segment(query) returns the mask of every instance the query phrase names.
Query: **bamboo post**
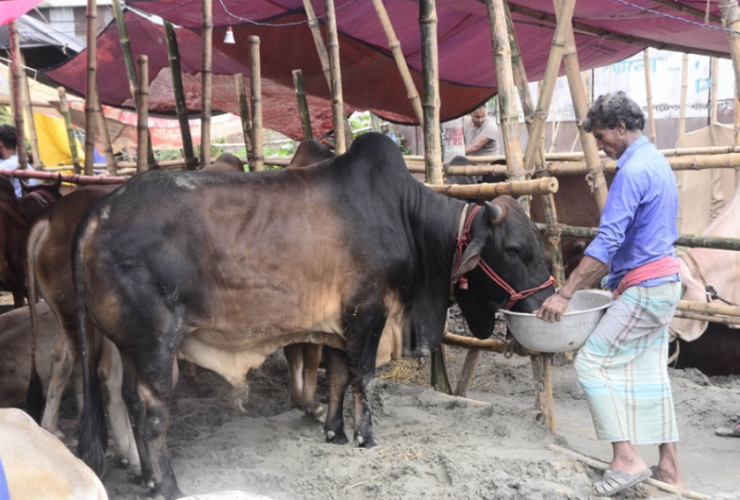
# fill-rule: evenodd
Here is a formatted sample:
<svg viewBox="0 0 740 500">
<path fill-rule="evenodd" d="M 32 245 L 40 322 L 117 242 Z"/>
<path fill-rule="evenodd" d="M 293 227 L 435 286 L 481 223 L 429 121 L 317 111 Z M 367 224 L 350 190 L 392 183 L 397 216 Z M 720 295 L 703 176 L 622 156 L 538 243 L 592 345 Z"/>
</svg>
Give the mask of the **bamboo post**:
<svg viewBox="0 0 740 500">
<path fill-rule="evenodd" d="M 240 111 L 240 117 L 241 121 L 246 153 L 246 154 L 249 159 L 249 152 L 253 150 L 251 140 L 251 122 L 249 110 L 249 106 L 244 81 L 243 73 L 236 73 L 234 76 L 237 95 Z"/>
<path fill-rule="evenodd" d="M 439 184 L 443 182 L 441 157 L 440 120 L 439 78 L 438 65 L 437 20 L 435 0 L 419 0 L 419 19 L 422 50 L 423 106 L 423 120 L 425 159 L 427 182 L 434 184 Z"/>
<path fill-rule="evenodd" d="M 32 99 L 28 81 L 28 77 L 25 73 L 25 70 L 22 69 L 20 81 L 22 85 L 23 103 L 27 119 L 29 136 L 31 145 L 33 158 L 37 168 L 43 170 L 43 163 L 42 163 L 38 146 L 38 141 L 33 113 Z M 21 62 L 22 68 L 25 68 L 25 60 L 21 51 Z"/>
<path fill-rule="evenodd" d="M 202 36 L 203 40 L 202 53 L 201 82 L 201 136 L 200 159 L 200 167 L 203 168 L 210 165 L 211 149 L 211 134 L 212 96 L 212 42 L 213 30 L 212 7 L 212 0 L 202 0 Z"/>
<path fill-rule="evenodd" d="M 420 98 L 412 78 L 399 41 L 396 36 L 395 31 L 385 8 L 383 4 L 382 0 L 372 0 L 373 5 L 379 18 L 384 31 L 388 40 L 389 45 L 397 65 L 407 93 L 407 95 L 419 123 L 423 127 L 423 112 Z"/>
<path fill-rule="evenodd" d="M 58 87 L 58 91 L 60 100 L 60 109 L 64 119 L 71 154 L 71 158 L 75 174 L 81 174 L 81 169 L 75 136 L 72 125 L 71 117 L 66 98 L 66 93 L 64 87 Z"/>
<path fill-rule="evenodd" d="M 178 118 L 183 146 L 183 153 L 186 161 L 185 164 L 187 170 L 193 170 L 197 168 L 197 161 L 195 157 L 190 127 L 189 123 L 187 106 L 182 78 L 179 49 L 176 34 L 174 27 L 170 22 L 165 20 L 163 23 L 168 54 L 168 58 L 173 84 L 173 89 L 175 96 L 175 105 Z"/>
<path fill-rule="evenodd" d="M 481 350 L 474 348 L 468 348 L 463 367 L 458 378 L 454 393 L 455 396 L 465 397 L 471 384 L 474 373 L 474 370 L 480 357 Z"/>
<path fill-rule="evenodd" d="M 588 111 L 587 99 L 580 74 L 580 66 L 578 61 L 576 45 L 571 23 L 569 23 L 565 52 L 563 58 L 570 91 L 572 97 L 577 126 L 589 172 L 587 178 L 592 187 L 600 214 L 603 210 L 607 195 L 607 186 L 599 158 L 597 145 L 593 135 L 583 130 L 583 124 L 586 118 Z M 560 3 L 564 0 L 555 0 L 555 10 L 556 14 L 560 12 Z"/>
<path fill-rule="evenodd" d="M 117 168 L 109 132 L 102 108 L 98 87 L 96 84 L 95 91 L 95 102 L 94 100 L 95 110 L 96 124 L 103 146 L 104 155 L 106 160 L 106 166 L 110 175 L 117 175 Z"/>
<path fill-rule="evenodd" d="M 313 137 L 309 111 L 303 83 L 302 72 L 300 69 L 292 71 L 293 80 L 302 127 L 304 139 L 312 139 Z"/>
<path fill-rule="evenodd" d="M 85 100 L 85 154 L 84 175 L 93 175 L 95 124 L 96 72 L 96 41 L 97 19 L 97 5 L 95 0 L 88 0 L 86 16 L 87 20 L 87 66 Z"/>
<path fill-rule="evenodd" d="M 689 55 L 684 53 L 682 60 L 682 66 L 681 87 L 679 113 L 679 120 L 678 145 L 683 145 L 683 141 L 685 137 L 686 105 L 688 81 L 688 73 Z M 684 181 L 684 176 L 682 171 L 674 172 L 679 197 L 679 201 L 676 220 L 677 227 L 680 232 L 681 228 L 683 216 L 682 207 L 680 201 L 682 197 L 682 193 Z"/>
<path fill-rule="evenodd" d="M 327 46 L 329 57 L 331 83 L 332 103 L 332 110 L 334 121 L 335 147 L 335 153 L 338 155 L 343 154 L 347 148 L 345 124 L 346 117 L 344 111 L 342 88 L 339 46 L 336 17 L 334 5 L 334 0 L 323 0 L 325 14 L 327 34 Z"/>
<path fill-rule="evenodd" d="M 443 344 L 440 344 L 439 348 L 431 354 L 431 385 L 439 392 L 451 395 L 450 382 L 447 368 L 445 350 Z"/>
<path fill-rule="evenodd" d="M 740 9 L 737 0 L 719 0 L 722 19 L 724 26 L 735 32 L 726 32 L 734 69 L 735 77 L 735 91 L 736 105 L 734 109 L 735 123 L 735 130 L 736 144 L 740 145 L 740 106 L 737 105 L 740 98 L 740 37 L 737 33 L 740 29 Z"/>
<path fill-rule="evenodd" d="M 506 19 L 503 0 L 486 0 L 487 9 L 492 39 L 493 57 L 495 63 L 496 79 L 498 91 L 498 100 L 500 108 L 500 119 L 507 164 L 507 174 L 509 179 L 516 181 L 524 178 L 522 154 L 518 130 L 518 113 L 514 91 L 514 81 L 508 33 L 506 27 Z"/>
<path fill-rule="evenodd" d="M 332 89 L 332 85 L 329 55 L 323 38 L 321 32 L 319 22 L 312 4 L 310 0 L 303 0 L 304 9 L 308 20 L 308 24 L 312 34 L 317 51 L 329 90 L 331 95 Z M 344 109 L 342 109 L 344 116 L 345 143 L 348 147 L 352 141 L 352 132 Z"/>
<path fill-rule="evenodd" d="M 137 107 L 138 111 L 137 120 L 137 163 L 136 168 L 138 174 L 148 169 L 148 159 L 146 154 L 149 136 L 148 131 L 148 98 L 149 94 L 148 77 L 148 56 L 144 55 L 138 55 L 139 77 L 137 99 Z"/>
<path fill-rule="evenodd" d="M 28 160 L 25 144 L 23 112 L 22 101 L 21 64 L 22 66 L 19 39 L 16 22 L 14 21 L 8 24 L 8 29 L 10 41 L 11 61 L 10 67 L 12 87 L 12 95 L 14 122 L 18 139 L 16 151 L 19 161 L 19 169 L 24 170 L 27 168 Z"/>
<path fill-rule="evenodd" d="M 262 171 L 264 168 L 263 143 L 262 98 L 261 89 L 260 40 L 258 36 L 249 36 L 250 56 L 252 121 L 252 135 L 251 140 L 253 152 L 250 167 L 250 171 Z"/>
<path fill-rule="evenodd" d="M 512 56 L 512 64 L 515 83 L 517 87 L 524 112 L 526 125 L 532 139 L 531 129 L 534 119 L 534 107 L 522 58 L 508 4 L 505 4 L 505 12 Z M 561 287 L 565 280 L 564 268 L 561 245 L 561 240 L 559 232 L 554 197 L 543 193 L 542 200 L 545 217 L 548 228 L 547 236 L 550 247 L 551 265 L 557 286 Z M 540 143 L 536 160 L 537 172 L 546 169 L 544 145 Z"/>
<path fill-rule="evenodd" d="M 568 31 L 570 27 L 575 4 L 575 0 L 562 0 L 560 6 L 558 20 L 546 69 L 539 95 L 533 123 L 530 132 L 530 137 L 527 143 L 524 154 L 524 169 L 527 173 L 532 170 L 536 151 L 541 142 L 547 117 L 564 52 Z"/>
<path fill-rule="evenodd" d="M 719 62 L 718 58 L 714 57 L 711 60 L 711 76 L 710 105 L 709 122 L 711 126 L 717 123 L 718 83 L 718 72 Z"/>
<path fill-rule="evenodd" d="M 119 40 L 121 44 L 123 58 L 127 73 L 128 81 L 134 107 L 135 109 L 137 105 L 138 78 L 136 72 L 136 67 L 130 42 L 130 39 L 124 18 L 124 15 L 122 7 L 118 0 L 112 1 L 117 26 L 119 34 Z M 146 141 L 148 145 L 147 154 L 149 164 L 154 164 L 155 160 L 151 144 L 151 140 Z"/>
<path fill-rule="evenodd" d="M 655 118 L 652 98 L 651 71 L 649 52 L 649 48 L 646 48 L 643 52 L 644 61 L 645 77 L 647 102 L 648 114 L 650 125 L 650 141 L 657 146 L 657 139 Z"/>
<path fill-rule="evenodd" d="M 536 401 L 537 407 L 541 413 L 543 418 L 543 422 L 550 430 L 554 434 L 556 435 L 557 429 L 554 411 L 554 401 L 552 389 L 552 368 L 553 354 L 549 353 L 542 353 L 530 356 L 533 372 L 533 378 L 535 385 Z"/>
</svg>

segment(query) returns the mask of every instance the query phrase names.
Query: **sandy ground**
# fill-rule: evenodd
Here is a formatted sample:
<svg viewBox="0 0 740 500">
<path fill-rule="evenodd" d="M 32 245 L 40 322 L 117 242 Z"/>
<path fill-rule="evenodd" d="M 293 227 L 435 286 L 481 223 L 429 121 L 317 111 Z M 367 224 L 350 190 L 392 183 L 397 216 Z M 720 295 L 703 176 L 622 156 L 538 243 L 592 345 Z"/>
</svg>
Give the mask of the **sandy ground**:
<svg viewBox="0 0 740 500">
<path fill-rule="evenodd" d="M 609 459 L 610 446 L 595 439 L 588 407 L 571 365 L 564 361 L 554 368 L 554 389 L 558 432 L 555 437 L 533 420 L 534 393 L 529 358 L 506 359 L 501 355 L 483 352 L 469 397 L 492 403 L 483 408 L 453 401 L 424 385 L 429 367 L 418 368 L 415 383 L 379 379 L 372 390 L 372 406 L 378 446 L 369 450 L 325 444 L 320 423 L 308 420 L 289 404 L 287 365 L 279 352 L 251 376 L 252 389 L 246 415 L 238 414 L 230 402 L 230 386 L 217 375 L 203 370 L 195 381 L 179 383 L 173 403 L 173 415 L 168 440 L 176 476 L 183 491 L 191 495 L 228 490 L 239 490 L 266 495 L 275 499 L 467 499 L 510 500 L 589 499 L 590 483 L 599 478 L 599 473 L 547 448 L 555 443 L 601 459 Z M 678 451 L 689 488 L 719 498 L 740 500 L 740 439 L 714 437 L 713 428 L 728 424 L 740 414 L 740 377 L 708 378 L 694 371 L 671 371 L 682 440 Z M 130 480 L 125 470 L 112 467 L 103 480 L 112 499 L 129 500 L 149 498 L 146 489 Z M 622 499 L 655 498 L 679 498 L 642 485 L 616 497 Z M 65 402 L 62 426 L 69 436 L 74 434 L 74 401 Z M 451 349 L 448 355 L 454 380 L 465 356 L 463 350 Z M 656 447 L 639 447 L 648 464 L 657 463 Z M 323 370 L 320 377 L 322 398 L 327 397 Z"/>
</svg>

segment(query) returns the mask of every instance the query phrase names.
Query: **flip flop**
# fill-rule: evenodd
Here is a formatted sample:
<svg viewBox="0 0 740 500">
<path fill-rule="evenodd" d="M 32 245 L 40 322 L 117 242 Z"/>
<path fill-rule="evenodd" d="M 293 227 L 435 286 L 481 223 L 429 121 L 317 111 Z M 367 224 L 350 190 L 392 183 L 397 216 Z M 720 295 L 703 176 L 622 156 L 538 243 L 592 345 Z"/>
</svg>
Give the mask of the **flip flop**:
<svg viewBox="0 0 740 500">
<path fill-rule="evenodd" d="M 619 470 L 611 469 L 604 473 L 603 480 L 597 482 L 592 485 L 592 491 L 594 495 L 601 497 L 609 497 L 614 495 L 651 477 L 652 472 L 649 468 L 637 475 L 631 475 Z"/>
<path fill-rule="evenodd" d="M 738 424 L 733 428 L 719 428 L 715 429 L 715 435 L 722 437 L 736 437 L 740 438 L 740 424 Z"/>
</svg>

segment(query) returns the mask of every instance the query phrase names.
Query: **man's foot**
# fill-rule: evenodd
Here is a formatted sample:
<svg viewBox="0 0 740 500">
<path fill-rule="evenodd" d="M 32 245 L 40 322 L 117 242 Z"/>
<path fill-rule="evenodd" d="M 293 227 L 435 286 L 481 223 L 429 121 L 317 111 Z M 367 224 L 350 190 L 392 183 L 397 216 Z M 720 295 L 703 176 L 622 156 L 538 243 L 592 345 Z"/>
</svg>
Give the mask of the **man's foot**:
<svg viewBox="0 0 740 500">
<path fill-rule="evenodd" d="M 652 478 L 664 483 L 669 484 L 678 488 L 685 488 L 685 484 L 683 478 L 680 474 L 676 475 L 674 471 L 661 470 L 658 466 L 651 466 L 650 469 L 652 473 Z"/>
<path fill-rule="evenodd" d="M 651 469 L 647 469 L 638 474 L 634 475 L 618 470 L 608 470 L 605 472 L 602 480 L 597 482 L 592 485 L 592 491 L 594 495 L 602 497 L 610 497 L 628 488 L 638 484 L 651 477 Z"/>
</svg>

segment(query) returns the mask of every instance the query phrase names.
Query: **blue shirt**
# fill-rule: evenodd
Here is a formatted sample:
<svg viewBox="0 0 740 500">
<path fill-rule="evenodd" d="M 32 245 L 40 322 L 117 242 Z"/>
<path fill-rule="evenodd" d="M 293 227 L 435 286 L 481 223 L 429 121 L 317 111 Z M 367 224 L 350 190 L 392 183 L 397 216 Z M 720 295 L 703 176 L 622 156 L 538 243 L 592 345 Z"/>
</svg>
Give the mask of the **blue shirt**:
<svg viewBox="0 0 740 500">
<path fill-rule="evenodd" d="M 628 271 L 668 255 L 675 255 L 673 245 L 678 237 L 676 221 L 678 209 L 678 193 L 673 173 L 666 159 L 646 137 L 642 136 L 630 144 L 617 162 L 617 172 L 610 188 L 601 218 L 597 236 L 585 251 L 586 255 L 609 265 L 608 287 L 613 291 Z M 672 276 L 648 280 L 640 286 L 654 286 L 669 281 L 678 281 L 678 274 Z"/>
<path fill-rule="evenodd" d="M 17 155 L 13 155 L 8 158 L 4 160 L 0 159 L 0 169 L 16 170 L 19 166 L 19 160 Z M 10 179 L 14 187 L 16 197 L 20 198 L 23 196 L 22 187 L 18 178 L 14 177 Z M 29 185 L 35 185 L 36 183 L 35 179 L 30 179 L 28 182 Z M 34 170 L 32 166 L 28 163 L 27 170 Z"/>
</svg>

